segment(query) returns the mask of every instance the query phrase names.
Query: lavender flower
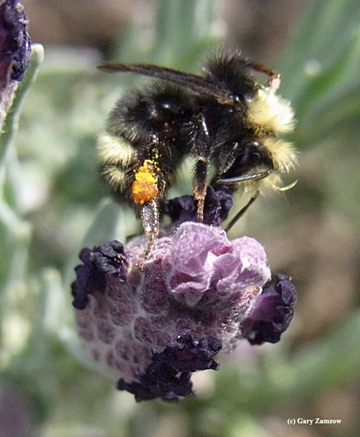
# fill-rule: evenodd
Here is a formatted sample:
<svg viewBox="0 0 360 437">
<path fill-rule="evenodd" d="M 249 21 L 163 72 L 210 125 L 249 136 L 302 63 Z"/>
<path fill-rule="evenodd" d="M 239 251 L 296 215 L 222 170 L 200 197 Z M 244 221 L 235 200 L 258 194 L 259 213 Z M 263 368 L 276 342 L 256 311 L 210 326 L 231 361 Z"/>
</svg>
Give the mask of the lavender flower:
<svg viewBox="0 0 360 437">
<path fill-rule="evenodd" d="M 280 340 L 281 333 L 287 329 L 294 315 L 294 306 L 296 302 L 296 290 L 290 278 L 285 275 L 277 274 L 274 281 L 264 285 L 261 295 L 258 296 L 247 316 L 242 322 L 240 327 L 243 338 L 247 338 L 251 345 L 260 344 L 266 342 L 275 343 Z"/>
<path fill-rule="evenodd" d="M 78 331 L 85 347 L 94 359 L 107 368 L 109 375 L 118 380 L 117 388 L 134 394 L 137 401 L 159 398 L 169 401 L 178 400 L 193 393 L 191 378 L 193 372 L 208 369 L 217 370 L 219 366 L 214 358 L 221 351 L 230 352 L 240 338 L 245 338 L 255 345 L 265 341 L 276 342 L 291 320 L 296 291 L 288 277 L 278 275 L 275 286 L 269 285 L 270 273 L 264 248 L 255 240 L 246 236 L 230 241 L 219 226 L 210 226 L 212 220 L 218 224 L 231 206 L 231 193 L 225 189 L 209 190 L 205 218 L 209 224 L 187 221 L 163 231 L 154 246 L 149 259 L 144 264 L 143 253 L 148 239 L 144 236 L 136 237 L 125 246 L 117 241 L 108 242 L 92 250 L 83 249 L 79 256 L 83 264 L 76 267 L 77 278 L 72 286 Z M 165 209 L 178 223 L 180 217 L 195 218 L 194 198 L 186 196 L 169 202 Z"/>
<path fill-rule="evenodd" d="M 7 111 L 11 105 L 13 99 L 13 95 L 18 81 L 21 81 L 30 61 L 31 43 L 28 33 L 28 22 L 22 6 L 17 0 L 0 0 L 0 127 L 1 127 Z"/>
</svg>

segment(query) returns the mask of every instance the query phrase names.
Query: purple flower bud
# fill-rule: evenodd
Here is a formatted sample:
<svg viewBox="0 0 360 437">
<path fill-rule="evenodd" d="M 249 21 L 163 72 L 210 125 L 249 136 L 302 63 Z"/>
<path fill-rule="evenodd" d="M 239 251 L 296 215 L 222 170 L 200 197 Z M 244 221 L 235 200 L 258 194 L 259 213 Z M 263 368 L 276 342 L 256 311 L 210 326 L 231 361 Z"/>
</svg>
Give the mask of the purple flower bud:
<svg viewBox="0 0 360 437">
<path fill-rule="evenodd" d="M 294 315 L 294 308 L 297 293 L 295 287 L 288 276 L 277 274 L 273 283 L 269 283 L 264 286 L 262 292 L 254 301 L 252 307 L 247 316 L 242 322 L 240 327 L 242 333 L 242 337 L 247 339 L 252 345 L 267 342 L 275 343 L 279 341 L 281 335 L 288 327 Z"/>
<path fill-rule="evenodd" d="M 10 80 L 14 80 L 18 81 L 22 80 L 25 71 L 29 63 L 31 48 L 31 42 L 27 30 L 28 26 L 28 22 L 22 6 L 17 0 L 2 0 L 0 4 L 0 87 L 6 86 Z"/>
<path fill-rule="evenodd" d="M 16 0 L 0 0 L 0 129 L 7 113 L 12 103 L 14 94 L 18 81 L 22 80 L 26 69 L 30 61 L 31 43 L 27 30 L 28 26 L 28 22 L 23 10 L 23 6 Z"/>
<path fill-rule="evenodd" d="M 94 291 L 104 292 L 105 282 L 105 274 L 115 274 L 121 280 L 125 280 L 127 271 L 127 260 L 124 254 L 123 247 L 121 243 L 115 241 L 102 244 L 104 245 L 91 251 L 88 249 L 83 249 L 79 256 L 80 260 L 85 264 L 76 267 L 77 281 L 72 284 L 72 293 L 74 298 L 73 305 L 76 309 L 84 309 L 88 301 L 88 296 L 89 290 Z"/>
<path fill-rule="evenodd" d="M 136 237 L 124 247 L 118 242 L 110 242 L 92 250 L 84 249 L 80 255 L 83 264 L 76 268 L 77 279 L 72 285 L 78 330 L 84 344 L 94 359 L 106 367 L 113 378 L 118 380 L 118 388 L 133 393 L 137 401 L 158 398 L 169 400 L 177 400 L 192 393 L 191 372 L 207 369 L 218 370 L 218 365 L 214 359 L 218 352 L 232 350 L 241 334 L 240 327 L 250 312 L 264 285 L 271 277 L 263 247 L 254 239 L 245 236 L 230 242 L 222 228 L 186 221 L 172 234 L 168 235 L 162 230 L 163 235 L 157 239 L 148 260 L 144 261 L 142 256 L 148 240 L 145 236 Z"/>
<path fill-rule="evenodd" d="M 152 359 L 152 363 L 147 366 L 144 374 L 140 375 L 139 382 L 127 383 L 124 379 L 120 379 L 117 386 L 118 390 L 126 390 L 135 395 L 136 401 L 149 400 L 159 397 L 168 401 L 173 401 L 188 395 L 192 394 L 191 373 L 197 370 L 201 370 L 210 369 L 217 370 L 219 366 L 212 358 L 221 350 L 221 340 L 211 337 L 194 342 L 190 334 L 184 335 L 179 335 L 177 339 L 166 347 L 162 352 L 153 354 Z"/>
<path fill-rule="evenodd" d="M 211 186 L 208 186 L 205 200 L 204 215 L 203 223 L 215 226 L 219 226 L 227 217 L 230 210 L 233 205 L 232 194 L 229 188 L 225 186 L 220 186 L 215 189 Z M 188 221 L 197 221 L 197 206 L 196 202 L 192 196 L 188 195 L 168 200 L 164 206 L 164 213 L 170 216 L 173 223 L 178 224 Z"/>
</svg>

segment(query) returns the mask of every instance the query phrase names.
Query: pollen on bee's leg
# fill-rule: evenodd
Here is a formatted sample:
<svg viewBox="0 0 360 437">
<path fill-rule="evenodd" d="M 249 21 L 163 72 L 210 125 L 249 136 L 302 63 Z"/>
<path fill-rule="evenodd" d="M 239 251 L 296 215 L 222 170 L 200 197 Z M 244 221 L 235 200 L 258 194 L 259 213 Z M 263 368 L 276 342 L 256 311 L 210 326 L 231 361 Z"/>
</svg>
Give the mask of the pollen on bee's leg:
<svg viewBox="0 0 360 437">
<path fill-rule="evenodd" d="M 144 260 L 148 259 L 157 237 L 159 233 L 159 227 L 160 219 L 159 206 L 157 200 L 153 199 L 143 205 L 141 212 L 141 217 L 145 235 L 149 237 L 148 243 L 146 248 L 144 252 Z"/>
<path fill-rule="evenodd" d="M 153 161 L 149 160 L 145 160 L 142 166 L 136 171 L 135 175 L 135 179 L 131 187 L 132 195 L 134 202 L 138 204 L 143 204 L 154 199 L 159 194 L 159 190 L 157 184 L 157 175 L 155 169 L 156 165 Z"/>
</svg>

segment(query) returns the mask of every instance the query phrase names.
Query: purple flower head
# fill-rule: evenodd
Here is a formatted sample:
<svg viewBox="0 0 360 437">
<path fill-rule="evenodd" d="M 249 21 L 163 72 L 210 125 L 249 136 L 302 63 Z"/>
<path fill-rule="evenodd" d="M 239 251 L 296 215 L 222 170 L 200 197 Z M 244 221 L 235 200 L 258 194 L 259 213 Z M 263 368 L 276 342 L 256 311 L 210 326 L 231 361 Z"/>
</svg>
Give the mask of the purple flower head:
<svg viewBox="0 0 360 437">
<path fill-rule="evenodd" d="M 194 222 L 196 215 L 196 206 L 192 197 L 188 196 L 170 201 L 164 210 L 175 221 L 167 230 L 163 229 L 156 241 L 148 259 L 144 262 L 143 254 L 148 241 L 147 237 L 141 236 L 132 239 L 125 246 L 117 241 L 107 242 L 93 249 L 83 249 L 80 254 L 81 264 L 75 268 L 77 278 L 72 285 L 73 304 L 75 308 L 78 332 L 84 345 L 94 360 L 106 368 L 110 376 L 117 381 L 117 388 L 132 393 L 137 401 L 159 398 L 168 401 L 176 401 L 193 393 L 191 378 L 193 372 L 209 369 L 216 370 L 220 367 L 215 359 L 218 353 L 231 351 L 239 339 L 246 338 L 252 344 L 278 341 L 292 318 L 296 292 L 288 277 L 278 274 L 274 285 L 269 284 L 270 273 L 264 248 L 255 239 L 243 237 L 230 241 L 225 232 L 218 225 L 231 207 L 231 194 L 225 187 L 214 191 L 211 187 L 208 192 L 204 217 L 207 224 Z"/>
<path fill-rule="evenodd" d="M 27 30 L 28 26 L 28 22 L 22 6 L 17 0 L 1 0 L 0 3 L 0 88 L 6 86 L 10 80 L 14 80 L 18 81 L 22 80 L 25 71 L 29 63 L 31 48 L 31 42 Z"/>
<path fill-rule="evenodd" d="M 30 60 L 31 45 L 30 38 L 27 31 L 28 23 L 25 15 L 23 11 L 23 6 L 15 0 L 0 0 L 0 131 L 7 113 L 12 104 L 18 81 L 22 80 L 24 74 Z"/>
</svg>

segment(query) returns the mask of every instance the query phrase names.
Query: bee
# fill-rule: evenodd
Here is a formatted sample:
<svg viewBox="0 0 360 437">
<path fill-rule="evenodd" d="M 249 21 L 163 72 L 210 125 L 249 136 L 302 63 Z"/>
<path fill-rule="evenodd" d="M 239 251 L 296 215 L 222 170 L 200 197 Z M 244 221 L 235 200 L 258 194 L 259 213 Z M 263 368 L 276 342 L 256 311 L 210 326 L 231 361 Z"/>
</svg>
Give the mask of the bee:
<svg viewBox="0 0 360 437">
<path fill-rule="evenodd" d="M 98 147 L 103 180 L 113 188 L 118 199 L 129 203 L 141 218 L 145 235 L 149 236 L 149 242 L 144 257 L 148 258 L 159 231 L 161 211 L 160 204 L 170 186 L 174 183 L 176 172 L 186 157 L 191 156 L 195 159 L 193 174 L 193 193 L 197 206 L 197 218 L 201 223 L 204 213 L 204 204 L 207 186 L 218 184 L 227 185 L 234 191 L 241 188 L 250 194 L 250 200 L 240 214 L 250 206 L 264 187 L 281 189 L 280 175 L 289 171 L 296 161 L 296 153 L 291 143 L 279 138 L 279 134 L 291 132 L 294 126 L 293 113 L 289 102 L 275 94 L 280 85 L 280 75 L 272 70 L 248 61 L 237 52 L 222 51 L 207 62 L 202 75 L 192 74 L 151 64 L 138 64 L 106 63 L 97 67 L 104 72 L 128 72 L 151 77 L 157 79 L 146 88 L 128 93 L 117 102 L 109 117 L 105 134 L 101 135 Z M 209 167 L 213 168 L 213 177 L 209 180 Z"/>
</svg>

